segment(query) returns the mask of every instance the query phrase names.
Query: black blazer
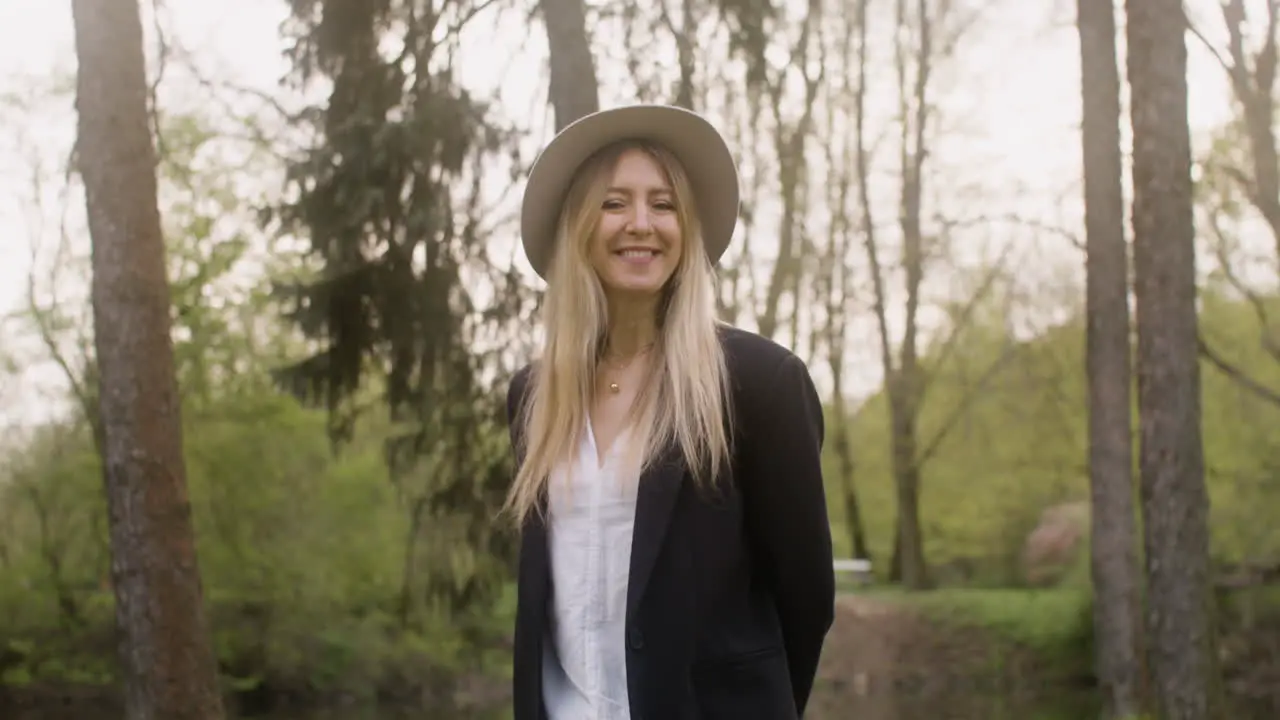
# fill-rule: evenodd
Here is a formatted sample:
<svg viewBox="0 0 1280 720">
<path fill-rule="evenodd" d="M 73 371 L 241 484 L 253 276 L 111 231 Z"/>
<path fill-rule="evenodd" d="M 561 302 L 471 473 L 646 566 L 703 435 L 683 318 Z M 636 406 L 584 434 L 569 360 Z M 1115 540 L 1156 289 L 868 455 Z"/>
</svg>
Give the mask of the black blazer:
<svg viewBox="0 0 1280 720">
<path fill-rule="evenodd" d="M 802 716 L 811 690 L 824 639 L 833 619 L 835 591 L 831 540 L 820 461 L 824 430 L 821 405 L 805 365 L 793 353 L 760 336 L 730 327 L 721 331 L 731 383 L 735 433 L 731 470 L 716 483 L 723 491 L 711 496 L 694 488 L 678 449 L 672 448 L 641 477 L 634 529 L 627 607 L 627 675 L 632 720 L 794 720 Z M 513 666 L 514 720 L 545 720 L 540 677 L 552 587 L 545 525 L 535 517 L 522 529 Z M 508 391 L 508 420 L 512 420 L 525 396 L 529 367 L 514 376 Z M 512 424 L 512 442 L 518 448 L 518 428 Z"/>
</svg>

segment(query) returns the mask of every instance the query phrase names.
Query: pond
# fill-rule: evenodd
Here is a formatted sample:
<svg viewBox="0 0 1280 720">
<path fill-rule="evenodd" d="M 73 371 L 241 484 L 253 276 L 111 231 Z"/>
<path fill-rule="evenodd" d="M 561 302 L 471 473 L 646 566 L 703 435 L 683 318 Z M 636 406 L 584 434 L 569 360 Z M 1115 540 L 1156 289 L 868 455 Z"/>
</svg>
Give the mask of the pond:
<svg viewBox="0 0 1280 720">
<path fill-rule="evenodd" d="M 1093 694 L 1086 692 L 1065 692 L 1037 698 L 1008 697 L 993 693 L 931 693 L 926 695 L 898 692 L 847 697 L 840 703 L 817 704 L 811 707 L 804 720 L 1090 720 L 1100 715 Z M 282 711 L 263 715 L 242 716 L 236 720 L 510 720 L 512 714 L 506 709 L 487 711 L 398 706 L 383 708 L 347 706 L 323 709 Z M 0 715 L 7 720 L 124 720 L 119 713 L 93 708 L 62 706 L 55 708 L 21 710 L 16 713 L 0 708 Z M 1275 720 L 1275 708 L 1236 708 L 1230 715 L 1236 720 Z"/>
<path fill-rule="evenodd" d="M 887 694 L 864 696 L 851 700 L 842 707 L 813 707 L 804 720 L 1080 720 L 1097 717 L 1097 711 L 1090 695 L 1072 696 L 1035 700 L 1014 700 L 992 697 L 916 697 Z M 512 716 L 508 710 L 485 713 L 474 711 L 433 711 L 398 709 L 346 708 L 304 712 L 286 712 L 248 718 L 243 720 L 427 720 L 509 720 Z"/>
<path fill-rule="evenodd" d="M 1038 698 L 1013 698 L 981 693 L 962 695 L 932 694 L 926 697 L 904 693 L 871 694 L 848 699 L 841 707 L 811 707 L 804 720 L 1090 720 L 1099 717 L 1099 707 L 1093 694 L 1086 692 L 1063 692 L 1056 695 Z M 243 720 L 509 720 L 512 716 L 509 710 L 491 712 L 394 709 L 346 708 L 304 712 L 278 713 Z M 1231 717 L 1236 720 L 1276 720 L 1275 708 L 1234 708 Z"/>
</svg>

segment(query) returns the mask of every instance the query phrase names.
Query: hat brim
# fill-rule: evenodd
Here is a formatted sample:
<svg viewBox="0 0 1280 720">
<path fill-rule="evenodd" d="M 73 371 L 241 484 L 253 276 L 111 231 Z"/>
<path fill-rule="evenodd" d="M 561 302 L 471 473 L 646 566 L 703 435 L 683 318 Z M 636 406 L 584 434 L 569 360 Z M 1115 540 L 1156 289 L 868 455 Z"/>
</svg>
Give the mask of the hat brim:
<svg viewBox="0 0 1280 720">
<path fill-rule="evenodd" d="M 688 176 L 696 201 L 705 251 L 714 266 L 730 244 L 738 216 L 740 191 L 736 166 L 732 154 L 720 133 L 702 116 L 679 107 L 663 105 L 634 105 L 600 111 L 579 119 L 562 130 L 541 153 L 530 172 L 522 202 L 521 229 L 524 251 L 533 269 L 545 279 L 555 248 L 559 216 L 570 183 L 581 164 L 602 147 L 624 140 L 643 140 L 659 144 L 676 156 Z"/>
</svg>

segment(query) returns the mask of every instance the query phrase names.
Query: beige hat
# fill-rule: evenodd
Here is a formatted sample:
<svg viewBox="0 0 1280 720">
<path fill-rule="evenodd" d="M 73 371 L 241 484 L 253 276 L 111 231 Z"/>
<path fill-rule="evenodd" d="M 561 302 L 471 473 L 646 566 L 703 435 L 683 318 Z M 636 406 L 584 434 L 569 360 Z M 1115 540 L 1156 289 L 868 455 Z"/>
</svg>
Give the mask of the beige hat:
<svg viewBox="0 0 1280 720">
<path fill-rule="evenodd" d="M 596 112 L 577 120 L 558 133 L 536 160 L 527 182 L 522 204 L 521 229 L 525 252 L 534 270 L 544 278 L 553 253 L 558 220 L 569 185 L 579 166 L 598 150 L 614 142 L 632 139 L 651 141 L 664 147 L 677 157 L 687 173 L 697 202 L 706 252 L 714 265 L 729 245 L 737 220 L 740 193 L 736 164 L 721 134 L 702 116 L 679 107 L 663 105 L 632 105 Z"/>
</svg>

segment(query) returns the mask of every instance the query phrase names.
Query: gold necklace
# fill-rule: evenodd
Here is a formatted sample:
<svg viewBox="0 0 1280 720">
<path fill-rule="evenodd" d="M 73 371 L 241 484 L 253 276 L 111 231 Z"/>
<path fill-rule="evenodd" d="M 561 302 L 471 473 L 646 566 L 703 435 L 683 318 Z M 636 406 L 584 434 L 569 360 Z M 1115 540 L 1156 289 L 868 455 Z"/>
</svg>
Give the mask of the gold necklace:
<svg viewBox="0 0 1280 720">
<path fill-rule="evenodd" d="M 614 369 L 624 369 L 629 366 L 631 362 L 645 354 L 653 347 L 653 343 L 650 343 L 629 357 L 621 367 L 612 363 L 606 358 L 602 358 L 602 361 L 605 365 Z M 621 385 L 616 381 L 609 381 L 608 388 L 611 393 L 616 395 L 621 392 Z"/>
</svg>

